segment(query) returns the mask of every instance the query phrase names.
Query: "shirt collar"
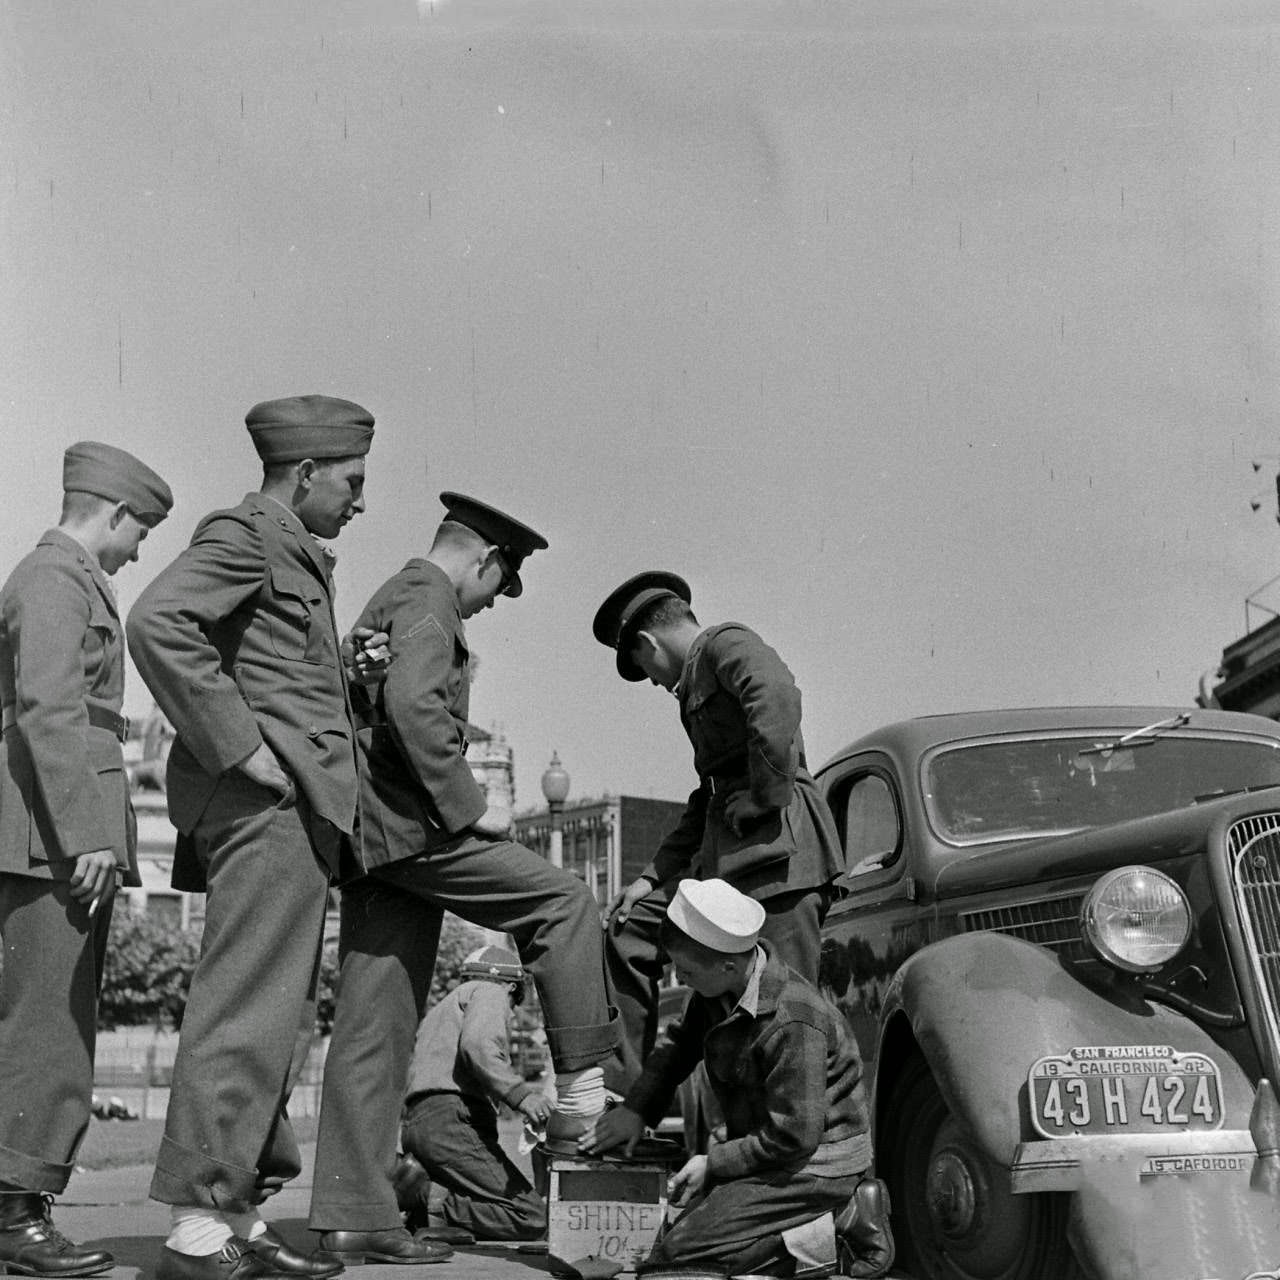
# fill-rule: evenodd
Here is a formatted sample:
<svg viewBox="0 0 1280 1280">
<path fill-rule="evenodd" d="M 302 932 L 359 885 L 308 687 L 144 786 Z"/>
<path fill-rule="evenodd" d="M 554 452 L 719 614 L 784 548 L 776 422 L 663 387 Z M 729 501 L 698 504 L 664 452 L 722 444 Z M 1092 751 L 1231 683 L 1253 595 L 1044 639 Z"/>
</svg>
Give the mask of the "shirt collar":
<svg viewBox="0 0 1280 1280">
<path fill-rule="evenodd" d="M 753 952 L 753 966 L 744 991 L 734 1007 L 734 1011 L 740 1009 L 751 1017 L 755 1017 L 758 1011 L 760 986 L 766 963 L 765 953 L 758 944 Z"/>
<path fill-rule="evenodd" d="M 705 626 L 694 638 L 686 655 L 679 677 L 671 691 L 673 695 L 679 698 L 686 680 L 689 676 L 700 652 L 703 641 L 711 628 Z"/>
</svg>

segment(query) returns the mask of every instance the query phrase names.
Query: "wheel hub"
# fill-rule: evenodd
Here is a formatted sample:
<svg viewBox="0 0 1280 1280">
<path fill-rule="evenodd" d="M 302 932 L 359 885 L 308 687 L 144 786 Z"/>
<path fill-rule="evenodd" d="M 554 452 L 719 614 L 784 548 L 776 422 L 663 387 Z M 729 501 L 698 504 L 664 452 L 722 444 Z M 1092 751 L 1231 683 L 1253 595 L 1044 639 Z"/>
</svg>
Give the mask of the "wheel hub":
<svg viewBox="0 0 1280 1280">
<path fill-rule="evenodd" d="M 931 1217 L 938 1232 L 950 1241 L 959 1242 L 972 1237 L 981 1216 L 981 1208 L 986 1196 L 981 1172 L 962 1150 L 951 1147 L 936 1152 L 929 1166 L 926 1179 L 926 1200 Z"/>
</svg>

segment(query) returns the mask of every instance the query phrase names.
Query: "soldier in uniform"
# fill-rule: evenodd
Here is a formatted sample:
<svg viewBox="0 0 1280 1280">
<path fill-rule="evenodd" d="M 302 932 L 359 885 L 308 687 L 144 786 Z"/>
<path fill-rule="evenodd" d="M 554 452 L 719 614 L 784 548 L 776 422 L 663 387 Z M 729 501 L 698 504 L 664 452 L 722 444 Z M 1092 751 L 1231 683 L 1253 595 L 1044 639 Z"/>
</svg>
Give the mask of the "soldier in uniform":
<svg viewBox="0 0 1280 1280">
<path fill-rule="evenodd" d="M 357 806 L 354 730 L 333 613 L 330 560 L 316 539 L 332 539 L 364 508 L 364 471 L 374 427 L 369 411 L 349 401 L 312 395 L 259 403 L 245 419 L 263 467 L 263 485 L 235 507 L 205 516 L 188 546 L 146 589 L 128 616 L 128 639 L 135 662 L 176 733 L 167 768 L 169 815 L 179 832 L 173 886 L 208 894 L 203 942 L 182 1025 L 165 1128 L 150 1193 L 171 1206 L 171 1229 L 157 1272 L 159 1280 L 246 1279 L 268 1273 L 324 1277 L 342 1270 L 335 1257 L 297 1253 L 259 1217 L 256 1205 L 300 1170 L 298 1150 L 284 1107 L 314 1023 L 314 999 L 329 883 L 348 856 Z"/>
<path fill-rule="evenodd" d="M 444 492 L 445 516 L 426 559 L 413 559 L 374 594 L 357 625 L 389 637 L 391 660 L 384 682 L 356 689 L 362 808 L 362 856 L 369 876 L 342 889 L 340 991 L 325 1072 L 310 1224 L 321 1235 L 321 1246 L 352 1262 L 412 1262 L 423 1245 L 402 1228 L 393 1182 L 398 1121 L 416 1029 L 423 1015 L 444 910 L 483 927 L 509 933 L 540 994 L 557 1088 L 557 1105 L 547 1123 L 548 1139 L 572 1143 L 605 1104 L 600 1063 L 613 1052 L 617 1024 L 605 993 L 598 910 L 583 881 L 509 839 L 510 816 L 491 812 L 465 758 L 469 696 L 468 651 L 463 622 L 493 605 L 497 595 L 520 596 L 523 558 L 548 544 L 540 534 L 483 502 Z"/>
<path fill-rule="evenodd" d="M 90 1117 L 97 1002 L 117 881 L 137 886 L 133 823 L 121 747 L 128 726 L 122 715 L 125 646 L 110 577 L 137 557 L 139 545 L 172 507 L 172 494 L 162 479 L 132 455 L 109 445 L 83 441 L 64 453 L 62 518 L 11 573 L 0 592 L 0 699 L 4 731 L 0 744 L 0 934 L 5 942 L 0 994 L 0 1271 L 39 1276 L 89 1276 L 113 1266 L 109 1252 L 79 1248 L 53 1229 L 47 1202 L 65 1188 Z"/>
<path fill-rule="evenodd" d="M 597 640 L 616 651 L 617 673 L 630 682 L 646 678 L 676 695 L 699 780 L 676 827 L 663 840 L 650 864 L 610 905 L 605 917 L 607 971 L 624 1030 L 621 1057 L 605 1068 L 608 1087 L 625 1093 L 656 1037 L 658 982 L 667 959 L 658 937 L 671 895 L 682 876 L 721 877 L 765 906 L 764 933 L 781 959 L 804 977 L 816 982 L 820 949 L 819 930 L 829 902 L 831 881 L 842 869 L 838 837 L 829 811 L 806 767 L 800 727 L 801 697 L 789 668 L 755 632 L 735 621 L 702 628 L 692 611 L 689 584 L 671 572 L 645 572 L 622 583 L 599 608 L 592 627 Z"/>
</svg>

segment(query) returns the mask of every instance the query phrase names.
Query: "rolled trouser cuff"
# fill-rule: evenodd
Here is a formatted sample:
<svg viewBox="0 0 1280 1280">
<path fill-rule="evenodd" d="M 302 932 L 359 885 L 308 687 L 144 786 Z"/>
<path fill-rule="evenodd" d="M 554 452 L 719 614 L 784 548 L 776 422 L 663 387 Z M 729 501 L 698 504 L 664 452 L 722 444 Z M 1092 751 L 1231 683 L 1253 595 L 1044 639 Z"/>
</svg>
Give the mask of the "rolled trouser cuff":
<svg viewBox="0 0 1280 1280">
<path fill-rule="evenodd" d="M 73 1163 L 58 1164 L 0 1145 L 0 1184 L 6 1184 L 6 1190 L 60 1194 L 66 1187 L 74 1167 Z"/>
<path fill-rule="evenodd" d="M 258 1202 L 257 1171 L 229 1164 L 177 1144 L 166 1135 L 162 1138 L 150 1190 L 150 1197 L 162 1203 L 190 1207 L 201 1207 L 225 1212 L 244 1213 L 254 1210 Z"/>
<path fill-rule="evenodd" d="M 558 1072 L 579 1070 L 601 1064 L 612 1055 L 618 1042 L 620 1027 L 620 1018 L 617 1008 L 610 1006 L 608 1023 L 588 1026 L 545 1027 L 547 1043 L 553 1067 Z"/>
</svg>

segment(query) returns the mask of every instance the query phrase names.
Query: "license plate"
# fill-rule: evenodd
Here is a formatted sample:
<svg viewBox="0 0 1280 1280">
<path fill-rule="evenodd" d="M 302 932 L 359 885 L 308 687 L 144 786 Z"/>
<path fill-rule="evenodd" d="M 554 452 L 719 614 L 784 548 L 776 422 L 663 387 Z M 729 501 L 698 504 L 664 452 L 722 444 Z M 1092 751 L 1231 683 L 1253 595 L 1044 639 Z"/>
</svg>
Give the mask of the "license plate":
<svg viewBox="0 0 1280 1280">
<path fill-rule="evenodd" d="M 1221 1081 L 1216 1063 L 1200 1052 L 1179 1052 L 1168 1046 L 1085 1046 L 1038 1059 L 1031 1067 L 1028 1079 L 1032 1123 L 1039 1135 L 1049 1138 L 1122 1133 L 1172 1133 L 1220 1128 L 1223 1120 Z"/>
</svg>

